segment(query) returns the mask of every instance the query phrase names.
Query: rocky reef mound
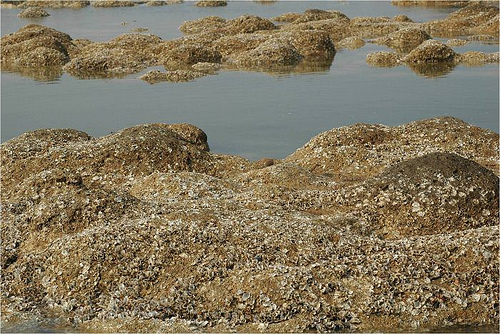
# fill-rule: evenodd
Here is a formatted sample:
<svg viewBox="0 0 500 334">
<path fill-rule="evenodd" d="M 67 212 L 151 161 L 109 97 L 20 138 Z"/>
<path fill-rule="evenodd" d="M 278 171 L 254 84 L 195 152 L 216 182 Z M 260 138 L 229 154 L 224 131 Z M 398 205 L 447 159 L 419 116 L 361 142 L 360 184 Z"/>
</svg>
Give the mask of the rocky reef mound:
<svg viewBox="0 0 500 334">
<path fill-rule="evenodd" d="M 117 0 L 96 0 L 92 2 L 92 6 L 98 8 L 121 7 L 132 7 L 136 5 L 137 4 L 133 1 Z"/>
<path fill-rule="evenodd" d="M 359 124 L 322 133 L 283 161 L 268 159 L 257 162 L 210 152 L 205 132 L 190 124 L 152 124 L 135 126 L 98 139 L 73 129 L 34 130 L 0 145 L 2 188 L 2 322 L 14 326 L 25 319 L 74 331 L 179 331 L 325 331 L 436 330 L 452 325 L 488 325 L 494 328 L 498 323 L 498 235 L 498 134 L 472 126 L 457 119 L 444 117 L 392 127 Z"/>
<path fill-rule="evenodd" d="M 163 65 L 172 75 L 172 80 L 151 80 L 156 81 L 182 82 L 184 77 L 193 79 L 192 66 L 198 63 L 218 63 L 224 69 L 254 70 L 270 73 L 305 73 L 327 71 L 330 67 L 337 49 L 352 50 L 363 46 L 365 41 L 385 45 L 394 49 L 396 53 L 376 53 L 367 55 L 367 61 L 370 65 L 391 67 L 405 63 L 420 76 L 438 76 L 449 72 L 458 64 L 477 66 L 498 62 L 498 56 L 491 54 L 470 53 L 462 56 L 451 49 L 452 43 L 444 44 L 431 38 L 446 36 L 484 43 L 498 43 L 498 7 L 480 2 L 474 2 L 452 13 L 444 19 L 426 22 L 415 22 L 405 15 L 370 17 L 350 17 L 338 11 L 330 10 L 309 9 L 301 13 L 285 13 L 270 20 L 253 15 L 245 15 L 231 19 L 210 16 L 184 22 L 179 28 L 184 36 L 170 40 L 161 40 L 157 35 L 131 34 L 121 35 L 107 42 L 95 43 L 86 39 L 72 40 L 68 35 L 47 27 L 30 25 L 2 38 L 2 63 L 5 69 L 38 78 L 46 74 L 48 80 L 64 71 L 79 78 L 93 78 L 120 77 L 141 71 L 148 67 Z M 131 1 L 92 1 L 92 6 L 131 6 L 143 2 Z M 24 1 L 34 6 L 32 10 L 41 10 L 47 1 Z M 37 30 L 30 37 L 26 37 L 26 30 Z M 204 1 L 209 5 L 214 5 L 218 1 Z M 65 1 L 56 1 L 61 6 L 67 6 Z M 137 28 L 137 32 L 144 32 L 146 28 Z M 82 6 L 89 3 L 82 1 Z M 283 23 L 277 25 L 273 21 Z"/>
<path fill-rule="evenodd" d="M 472 2 L 466 6 L 448 15 L 445 19 L 432 21 L 424 24 L 425 29 L 429 31 L 433 35 L 440 37 L 448 37 L 481 34 L 486 34 L 496 36 L 499 34 L 499 7 L 480 2 Z"/>
<path fill-rule="evenodd" d="M 420 45 L 425 41 L 431 38 L 425 31 L 415 28 L 406 28 L 397 31 L 386 36 L 379 38 L 374 41 L 376 43 L 386 45 L 397 50 L 398 51 L 403 53 L 408 52 L 412 50 Z"/>
<path fill-rule="evenodd" d="M 60 66 L 69 61 L 69 53 L 77 47 L 72 42 L 72 38 L 68 35 L 51 28 L 35 24 L 29 24 L 16 32 L 2 37 L 1 42 L 2 47 L 1 51 L 2 57 L 1 56 L 2 64 L 4 63 L 21 66 L 37 67 Z"/>
<path fill-rule="evenodd" d="M 195 6 L 200 7 L 216 7 L 227 6 L 227 1 L 223 0 L 200 0 L 195 3 Z"/>
<path fill-rule="evenodd" d="M 23 8 L 37 7 L 44 8 L 82 8 L 90 5 L 90 1 L 84 0 L 28 0 L 26 1 L 18 1 L 18 6 L 16 7 Z"/>
<path fill-rule="evenodd" d="M 80 78 L 99 77 L 107 77 L 126 74 L 133 73 L 153 65 L 157 65 L 157 61 L 152 50 L 162 41 L 158 36 L 150 34 L 125 34 L 115 38 L 108 42 L 98 43 L 87 43 L 83 45 L 72 55 L 72 59 L 64 66 L 64 70 L 73 75 Z"/>
<path fill-rule="evenodd" d="M 18 14 L 18 17 L 25 18 L 38 18 L 50 16 L 50 14 L 43 9 L 42 8 L 34 7 L 29 7 L 27 8 Z"/>
</svg>

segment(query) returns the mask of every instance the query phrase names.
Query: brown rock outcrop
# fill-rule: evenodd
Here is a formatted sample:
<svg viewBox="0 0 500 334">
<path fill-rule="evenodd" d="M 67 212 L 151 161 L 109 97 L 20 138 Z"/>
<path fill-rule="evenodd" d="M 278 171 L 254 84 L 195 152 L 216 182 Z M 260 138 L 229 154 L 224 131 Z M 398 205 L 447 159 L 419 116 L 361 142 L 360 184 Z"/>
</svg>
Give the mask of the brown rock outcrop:
<svg viewBox="0 0 500 334">
<path fill-rule="evenodd" d="M 16 32 L 2 37 L 1 41 L 2 49 L 2 63 L 10 63 L 15 65 L 36 67 L 43 66 L 47 66 L 62 65 L 69 61 L 69 53 L 76 48 L 70 36 L 54 29 L 39 25 L 33 24 L 29 24 Z"/>
<path fill-rule="evenodd" d="M 18 17 L 25 18 L 38 18 L 50 16 L 50 14 L 43 9 L 42 8 L 34 7 L 29 7 L 27 8 L 18 14 Z"/>
</svg>

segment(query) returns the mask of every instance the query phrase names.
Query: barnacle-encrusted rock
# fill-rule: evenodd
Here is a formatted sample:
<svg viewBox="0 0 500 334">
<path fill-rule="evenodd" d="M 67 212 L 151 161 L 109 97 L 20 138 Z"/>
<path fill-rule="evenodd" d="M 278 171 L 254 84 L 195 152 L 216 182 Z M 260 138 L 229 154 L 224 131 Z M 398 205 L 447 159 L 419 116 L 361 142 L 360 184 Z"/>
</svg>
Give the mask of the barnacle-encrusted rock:
<svg viewBox="0 0 500 334">
<path fill-rule="evenodd" d="M 438 41 L 434 40 L 427 40 L 420 45 L 416 48 L 411 51 L 403 60 L 407 63 L 416 63 L 420 64 L 425 63 L 438 63 L 447 62 L 449 63 L 455 60 L 456 53 L 450 48 L 444 44 Z"/>
<path fill-rule="evenodd" d="M 154 124 L 137 126 L 97 139 L 75 130 L 41 130 L 27 133 L 1 144 L 2 210 L 2 325 L 16 323 L 16 318 L 34 316 L 42 322 L 55 317 L 62 328 L 81 332 L 126 330 L 131 332 L 228 331 L 386 331 L 397 327 L 405 331 L 424 331 L 456 324 L 485 324 L 497 330 L 498 274 L 498 177 L 469 159 L 447 153 L 430 152 L 459 150 L 481 164 L 498 161 L 498 135 L 451 118 L 439 118 L 393 127 L 359 125 L 335 130 L 339 136 L 325 136 L 332 146 L 316 139 L 310 153 L 350 175 L 343 161 L 374 164 L 373 170 L 364 169 L 366 181 L 345 178 L 342 182 L 307 165 L 312 156 L 294 154 L 294 161 L 268 160 L 253 164 L 241 158 L 209 153 L 205 132 L 189 124 Z M 350 155 L 341 155 L 353 145 Z"/>
<path fill-rule="evenodd" d="M 227 6 L 227 1 L 223 0 L 200 0 L 195 3 L 195 6 L 200 7 L 216 7 Z"/>
<path fill-rule="evenodd" d="M 82 8 L 88 6 L 90 3 L 90 1 L 84 0 L 26 0 L 28 1 L 23 1 L 17 6 L 20 8 L 38 7 L 53 8 Z"/>
<path fill-rule="evenodd" d="M 499 150 L 498 139 L 498 134 L 491 131 L 468 125 L 462 121 L 451 117 L 440 117 L 415 122 L 395 127 L 389 127 L 381 125 L 374 125 L 358 124 L 331 130 L 314 137 L 304 146 L 285 159 L 288 161 L 295 162 L 313 172 L 319 174 L 329 174 L 336 175 L 340 178 L 358 178 L 376 174 L 388 166 L 416 156 L 437 151 L 454 153 L 475 161 L 491 169 L 498 169 L 498 164 L 495 160 Z M 467 145 L 462 138 L 466 138 Z"/>
<path fill-rule="evenodd" d="M 42 8 L 34 7 L 29 7 L 27 8 L 18 14 L 18 17 L 25 18 L 37 18 L 50 16 L 50 14 L 43 9 Z"/>
<path fill-rule="evenodd" d="M 403 14 L 398 14 L 400 15 L 395 15 L 392 19 L 393 21 L 402 22 L 413 22 L 413 20 L 407 16 Z"/>
<path fill-rule="evenodd" d="M 299 30 L 293 31 L 286 31 L 273 35 L 269 41 L 282 41 L 290 44 L 297 49 L 302 57 L 312 59 L 332 59 L 335 54 L 335 48 L 332 40 L 326 32 L 320 31 L 307 31 Z"/>
<path fill-rule="evenodd" d="M 287 12 L 289 13 L 284 13 L 271 19 L 272 21 L 281 22 L 288 22 L 286 23 L 292 22 L 296 20 L 302 16 L 302 14 L 301 13 L 291 12 Z"/>
<path fill-rule="evenodd" d="M 103 8 L 108 7 L 131 7 L 135 6 L 136 3 L 134 1 L 118 0 L 96 0 L 92 2 L 92 6 L 95 7 L 99 7 Z"/>
<path fill-rule="evenodd" d="M 277 28 L 270 20 L 262 18 L 257 16 L 251 15 L 244 15 L 227 21 L 224 28 L 225 33 L 230 34 L 253 33 L 257 31 L 266 30 L 273 30 Z"/>
<path fill-rule="evenodd" d="M 375 52 L 369 53 L 366 57 L 366 62 L 371 65 L 381 67 L 392 67 L 396 66 L 401 62 L 402 56 L 395 52 L 378 51 L 380 52 Z"/>
<path fill-rule="evenodd" d="M 472 161 L 451 153 L 431 153 L 426 155 L 407 160 L 393 166 L 374 178 L 369 180 L 362 185 L 366 190 L 356 199 L 357 203 L 363 202 L 362 216 L 386 237 L 395 238 L 428 234 L 442 233 L 463 230 L 489 225 L 498 224 L 498 195 L 499 178 L 491 171 Z"/>
<path fill-rule="evenodd" d="M 412 50 L 421 44 L 425 41 L 431 38 L 426 32 L 420 29 L 416 28 L 404 28 L 386 36 L 376 39 L 372 42 L 379 44 L 382 44 L 388 46 L 397 50 L 401 52 L 408 52 Z"/>
<path fill-rule="evenodd" d="M 475 51 L 469 51 L 462 54 L 458 55 L 457 59 L 459 63 L 471 66 L 480 66 L 485 64 L 494 63 L 498 63 L 500 56 L 499 52 L 491 53 L 486 53 Z"/>
<path fill-rule="evenodd" d="M 2 37 L 1 41 L 2 49 L 2 63 L 9 63 L 24 66 L 33 66 L 31 67 L 62 65 L 69 61 L 69 52 L 76 48 L 70 36 L 54 29 L 39 25 L 31 24 L 20 29 L 16 32 Z"/>
<path fill-rule="evenodd" d="M 499 11 L 498 7 L 479 2 L 471 2 L 469 5 L 450 14 L 445 19 L 432 21 L 423 24 L 424 28 L 429 31 L 430 34 L 437 36 L 460 36 L 472 34 L 487 34 L 495 36 L 499 35 L 498 26 L 499 16 Z"/>
<path fill-rule="evenodd" d="M 349 21 L 349 18 L 345 14 L 338 11 L 328 11 L 317 9 L 308 9 L 296 19 L 292 23 L 301 23 L 306 22 L 323 20 L 332 19 L 338 20 Z"/>
<path fill-rule="evenodd" d="M 144 63 L 139 62 L 137 59 L 124 49 L 116 48 L 110 48 L 106 46 L 93 44 L 92 47 L 93 51 L 84 55 L 81 55 L 73 59 L 67 64 L 64 66 L 64 70 L 70 74 L 80 78 L 107 77 L 118 76 L 133 73 L 145 68 Z"/>
<path fill-rule="evenodd" d="M 158 61 L 154 56 L 153 49 L 162 41 L 157 35 L 131 34 L 124 34 L 104 43 L 85 43 L 72 58 L 69 63 L 65 65 L 64 69 L 72 75 L 80 77 L 102 77 L 117 76 L 136 72 L 148 66 L 155 65 Z"/>
<path fill-rule="evenodd" d="M 440 7 L 456 7 L 465 6 L 469 4 L 469 0 L 458 1 L 454 0 L 449 0 L 451 1 L 445 0 L 391 0 L 392 5 L 405 6 L 417 6 Z"/>
<path fill-rule="evenodd" d="M 69 59 L 68 55 L 65 54 L 52 48 L 42 46 L 34 49 L 22 55 L 16 60 L 16 64 L 22 66 L 30 67 L 53 66 L 59 66 L 65 64 Z"/>
<path fill-rule="evenodd" d="M 205 73 L 213 73 L 221 68 L 221 64 L 217 63 L 204 62 L 200 62 L 191 66 L 194 70 L 199 71 Z"/>
<path fill-rule="evenodd" d="M 258 45 L 256 48 L 239 54 L 235 57 L 231 57 L 229 61 L 235 64 L 252 67 L 262 67 L 285 66 L 298 64 L 301 59 L 303 58 L 296 48 L 291 43 L 277 39 L 270 39 Z"/>
<path fill-rule="evenodd" d="M 355 35 L 364 38 L 375 38 L 384 36 L 397 31 L 403 28 L 412 23 L 404 22 L 400 22 L 392 20 L 388 17 L 355 17 L 350 20 L 349 25 L 349 30 L 351 35 Z"/>
<path fill-rule="evenodd" d="M 226 20 L 222 18 L 215 16 L 210 16 L 197 19 L 183 22 L 183 23 L 179 28 L 179 30 L 186 34 L 191 34 L 205 32 L 215 30 L 220 30 L 225 26 Z"/>
<path fill-rule="evenodd" d="M 469 41 L 462 39 L 449 39 L 451 40 L 447 40 L 445 44 L 448 46 L 461 46 L 465 45 L 469 43 Z"/>
<path fill-rule="evenodd" d="M 211 48 L 205 47 L 201 45 L 195 44 L 183 44 L 179 46 L 166 51 L 163 55 L 163 65 L 168 69 L 175 69 L 179 67 L 188 66 L 201 62 L 220 63 L 222 57 L 219 52 Z"/>
<path fill-rule="evenodd" d="M 215 16 L 210 16 L 194 20 L 184 22 L 179 29 L 186 34 L 194 34 L 204 32 L 210 32 L 212 31 L 219 32 L 225 35 L 232 35 L 246 33 L 253 33 L 262 30 L 273 30 L 277 27 L 270 21 L 257 16 L 249 15 L 244 15 L 242 16 L 228 20 Z"/>
<path fill-rule="evenodd" d="M 221 55 L 225 58 L 231 55 L 240 53 L 254 49 L 261 44 L 270 38 L 270 35 L 264 34 L 257 34 L 241 34 L 226 36 L 224 36 L 214 42 L 214 48 L 221 53 Z"/>
<path fill-rule="evenodd" d="M 99 139 L 89 140 L 88 135 L 72 130 L 45 130 L 26 134 L 11 140 L 2 146 L 4 156 L 8 157 L 3 166 L 7 170 L 3 174 L 6 178 L 3 183 L 14 182 L 17 177 L 23 177 L 29 173 L 36 174 L 48 168 L 48 164 L 61 169 L 74 164 L 80 172 L 107 173 L 114 169 L 113 176 L 136 175 L 154 170 L 162 171 L 185 170 L 192 170 L 200 172 L 215 172 L 207 154 L 208 146 L 205 135 L 200 130 L 193 126 L 181 125 L 150 124 L 129 128 Z M 20 145 L 30 146 L 28 154 L 24 148 L 24 153 L 18 153 Z M 31 148 L 33 142 L 37 145 L 36 151 Z M 63 147 L 55 147 L 64 143 Z"/>
</svg>

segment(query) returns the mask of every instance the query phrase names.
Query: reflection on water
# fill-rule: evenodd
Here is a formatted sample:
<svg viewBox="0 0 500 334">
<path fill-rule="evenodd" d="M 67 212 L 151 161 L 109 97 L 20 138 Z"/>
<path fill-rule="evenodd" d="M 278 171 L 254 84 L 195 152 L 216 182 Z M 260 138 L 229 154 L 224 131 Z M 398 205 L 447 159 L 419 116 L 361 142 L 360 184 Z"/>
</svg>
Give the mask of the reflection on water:
<svg viewBox="0 0 500 334">
<path fill-rule="evenodd" d="M 56 69 L 21 69 L 20 75 L 39 80 L 35 81 L 5 71 L 13 69 L 2 66 L 2 142 L 24 132 L 41 128 L 75 128 L 86 132 L 93 136 L 102 136 L 121 129 L 139 124 L 160 122 L 169 123 L 192 123 L 207 132 L 211 149 L 216 152 L 241 155 L 251 159 L 259 159 L 265 156 L 280 158 L 290 154 L 318 133 L 337 127 L 360 122 L 396 125 L 420 119 L 445 115 L 458 117 L 472 124 L 498 131 L 498 64 L 481 67 L 451 66 L 411 69 L 406 66 L 398 66 L 390 69 L 373 67 L 366 63 L 366 55 L 372 52 L 392 50 L 384 46 L 367 43 L 361 48 L 353 50 L 338 49 L 333 62 L 317 63 L 301 62 L 295 66 L 267 69 L 259 68 L 225 67 L 215 75 L 184 83 L 166 83 L 151 85 L 137 78 L 153 68 L 119 78 L 80 80 Z M 309 8 L 332 9 L 341 11 L 350 17 L 407 15 L 415 21 L 426 21 L 445 17 L 453 9 L 405 8 L 393 6 L 388 2 L 325 2 L 279 1 L 266 7 L 252 2 L 232 2 L 226 7 L 203 9 L 187 4 L 156 7 L 139 6 L 134 8 L 100 9 L 91 8 L 51 10 L 51 16 L 44 20 L 44 24 L 69 34 L 74 38 L 108 41 L 139 25 L 165 40 L 180 37 L 178 28 L 183 21 L 211 15 L 232 18 L 247 14 L 270 18 L 288 12 L 301 12 Z M 16 17 L 18 10 L 2 10 L 2 35 L 14 31 L 27 23 Z M 453 49 L 460 54 L 473 49 L 487 53 L 498 51 L 498 45 L 486 45 L 481 41 L 473 41 L 469 44 Z M 131 22 L 123 27 L 120 22 Z M 49 80 L 55 85 L 46 85 Z"/>
<path fill-rule="evenodd" d="M 420 64 L 410 63 L 406 65 L 415 73 L 420 76 L 427 78 L 434 78 L 446 75 L 453 71 L 453 70 L 457 65 L 454 63 L 440 63 Z"/>
<path fill-rule="evenodd" d="M 1 323 L 0 330 L 1 333 L 59 333 L 71 331 L 71 328 L 64 329 L 60 328 L 54 324 L 50 324 L 46 325 L 40 323 L 35 319 L 26 320 L 18 322 L 11 324 L 7 324 Z"/>
<path fill-rule="evenodd" d="M 234 70 L 252 72 L 257 72 L 264 73 L 275 76 L 280 76 L 294 74 L 319 74 L 324 73 L 329 71 L 334 59 L 333 58 L 328 60 L 322 61 L 310 61 L 304 60 L 295 65 L 271 66 L 255 66 L 233 65 L 229 64 L 223 68 L 229 70 Z"/>
<path fill-rule="evenodd" d="M 2 71 L 10 72 L 15 73 L 24 77 L 32 78 L 36 81 L 45 82 L 49 82 L 58 81 L 63 74 L 62 66 L 48 67 L 27 67 L 17 66 L 13 64 L 6 63 L 2 63 Z"/>
</svg>

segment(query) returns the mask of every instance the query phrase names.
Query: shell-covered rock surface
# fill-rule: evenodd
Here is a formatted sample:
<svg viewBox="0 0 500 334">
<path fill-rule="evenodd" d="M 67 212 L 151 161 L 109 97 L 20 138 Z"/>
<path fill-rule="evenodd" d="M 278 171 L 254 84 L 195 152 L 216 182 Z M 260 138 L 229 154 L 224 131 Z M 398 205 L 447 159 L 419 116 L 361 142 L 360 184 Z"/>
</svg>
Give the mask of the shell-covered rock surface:
<svg viewBox="0 0 500 334">
<path fill-rule="evenodd" d="M 135 126 L 97 139 L 72 129 L 50 129 L 27 132 L 0 145 L 2 199 L 1 260 L 2 327 L 34 320 L 43 326 L 81 332 L 228 331 L 256 332 L 353 331 L 435 331 L 455 325 L 484 326 L 498 331 L 499 311 L 499 169 L 499 135 L 447 116 L 393 126 L 359 124 L 330 130 L 317 136 L 284 160 L 264 159 L 256 162 L 210 152 L 207 136 L 202 130 L 190 124 L 152 124 Z"/>
<path fill-rule="evenodd" d="M 468 50 L 475 53 L 462 56 L 452 49 L 463 44 L 443 43 L 435 39 L 445 37 L 480 43 L 498 43 L 499 8 L 492 3 L 471 1 L 467 2 L 452 2 L 459 8 L 443 19 L 417 23 L 405 15 L 370 17 L 349 17 L 344 13 L 334 10 L 307 9 L 302 13 L 286 13 L 270 19 L 252 15 L 244 15 L 234 18 L 224 18 L 212 15 L 183 22 L 178 29 L 185 35 L 177 39 L 165 40 L 154 34 L 141 34 L 146 28 L 138 29 L 137 33 L 120 35 L 107 42 L 95 42 L 85 39 L 74 40 L 67 34 L 42 25 L 30 24 L 2 38 L 2 68 L 37 78 L 48 72 L 48 79 L 64 71 L 79 78 L 119 77 L 138 72 L 150 67 L 163 65 L 168 72 L 177 73 L 172 80 L 152 80 L 148 82 L 181 82 L 186 70 L 192 70 L 192 65 L 209 62 L 220 64 L 222 69 L 234 69 L 266 72 L 270 74 L 296 72 L 329 71 L 337 49 L 352 50 L 363 47 L 367 42 L 388 46 L 398 52 L 389 53 L 383 51 L 366 55 L 370 65 L 387 67 L 405 64 L 417 73 L 426 76 L 438 76 L 449 72 L 458 64 L 477 66 L 498 62 L 498 53 L 483 54 L 478 50 Z M 27 8 L 31 11 L 41 12 L 43 7 L 82 7 L 90 4 L 94 7 L 138 6 L 142 1 L 51 1 L 30 0 L 18 3 L 17 8 Z M 228 2 L 208 0 L 196 2 L 193 6 L 221 6 Z M 417 5 L 424 1 L 393 1 L 399 5 Z M 190 75 L 193 80 L 198 77 Z"/>
</svg>

